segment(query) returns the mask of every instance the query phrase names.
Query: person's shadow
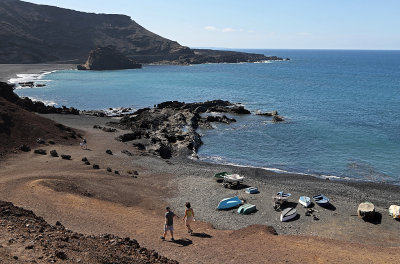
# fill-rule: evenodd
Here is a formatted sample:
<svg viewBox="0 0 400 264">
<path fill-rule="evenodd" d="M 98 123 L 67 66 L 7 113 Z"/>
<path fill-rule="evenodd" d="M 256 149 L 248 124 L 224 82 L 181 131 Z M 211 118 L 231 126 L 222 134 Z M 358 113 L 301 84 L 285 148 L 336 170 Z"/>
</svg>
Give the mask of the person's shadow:
<svg viewBox="0 0 400 264">
<path fill-rule="evenodd" d="M 196 237 L 205 238 L 212 238 L 212 236 L 208 234 L 204 233 L 192 233 L 192 236 Z"/>
<path fill-rule="evenodd" d="M 177 239 L 169 241 L 169 242 L 177 244 L 181 246 L 182 247 L 188 246 L 192 244 L 193 244 L 192 240 L 188 239 L 184 238 L 186 239 Z"/>
</svg>

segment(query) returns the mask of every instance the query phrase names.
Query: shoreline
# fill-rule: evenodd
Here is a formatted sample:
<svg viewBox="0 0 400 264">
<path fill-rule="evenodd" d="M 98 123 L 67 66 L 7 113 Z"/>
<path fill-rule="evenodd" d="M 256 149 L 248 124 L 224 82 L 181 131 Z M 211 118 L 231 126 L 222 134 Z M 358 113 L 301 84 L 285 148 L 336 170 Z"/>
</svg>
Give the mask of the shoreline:
<svg viewBox="0 0 400 264">
<path fill-rule="evenodd" d="M 250 260 L 254 263 L 278 263 L 282 261 L 312 263 L 316 255 L 322 262 L 359 263 L 365 258 L 386 261 L 390 258 L 382 253 L 396 251 L 400 246 L 400 238 L 393 236 L 400 224 L 387 215 L 387 204 L 400 200 L 400 187 L 387 185 L 325 180 L 306 175 L 280 174 L 254 168 L 240 168 L 191 160 L 184 157 L 177 157 L 167 160 L 137 150 L 132 144 L 115 141 L 115 137 L 127 131 L 107 132 L 93 128 L 93 125 L 104 125 L 112 118 L 51 114 L 40 115 L 81 131 L 88 140 L 88 150 L 83 150 L 78 146 L 61 145 L 43 146 L 47 150 L 56 149 L 58 153 L 66 153 L 73 156 L 69 161 L 31 153 L 11 154 L 2 164 L 4 174 L 0 179 L 0 200 L 5 199 L 34 212 L 53 225 L 58 220 L 68 229 L 87 234 L 111 233 L 123 237 L 130 236 L 138 240 L 141 245 L 155 250 L 165 256 L 183 263 L 223 263 L 233 258 L 239 263 L 249 259 L 243 252 L 251 252 Z M 196 221 L 193 225 L 196 236 L 187 235 L 182 219 L 176 219 L 176 243 L 159 240 L 165 206 L 169 206 L 182 218 L 184 203 L 191 202 L 196 214 Z M 248 195 L 241 189 L 226 189 L 214 180 L 214 173 L 228 169 L 246 177 L 245 184 L 259 188 L 260 194 Z M 294 221 L 283 223 L 279 221 L 279 213 L 272 208 L 272 194 L 282 190 L 293 193 L 289 204 L 297 208 L 300 217 Z M 319 191 L 330 198 L 334 207 L 327 209 L 317 206 L 312 207 L 318 212 L 318 222 L 304 215 L 304 209 L 296 203 L 299 195 L 312 195 Z M 235 195 L 257 206 L 258 212 L 248 215 L 238 215 L 235 209 L 227 211 L 214 210 L 220 200 Z M 382 218 L 376 223 L 365 222 L 355 216 L 358 204 L 367 200 L 373 202 Z M 91 163 L 100 165 L 100 170 L 95 170 L 80 161 L 83 156 L 88 158 Z M 234 251 L 223 251 L 226 243 L 235 243 Z M 133 178 L 128 174 L 128 170 L 138 170 L 138 178 Z M 269 225 L 280 235 L 273 235 L 265 231 Z M 118 175 L 106 171 L 106 166 L 119 171 Z M 129 150 L 133 156 L 124 154 L 122 150 Z M 105 154 L 106 149 L 112 150 L 113 155 Z M 294 255 L 286 255 L 287 249 Z M 285 247 L 279 247 L 284 242 Z"/>
<path fill-rule="evenodd" d="M 9 82 L 10 79 L 17 79 L 19 74 L 41 74 L 58 70 L 75 69 L 77 65 L 73 64 L 0 64 L 0 81 L 5 82 Z"/>
</svg>

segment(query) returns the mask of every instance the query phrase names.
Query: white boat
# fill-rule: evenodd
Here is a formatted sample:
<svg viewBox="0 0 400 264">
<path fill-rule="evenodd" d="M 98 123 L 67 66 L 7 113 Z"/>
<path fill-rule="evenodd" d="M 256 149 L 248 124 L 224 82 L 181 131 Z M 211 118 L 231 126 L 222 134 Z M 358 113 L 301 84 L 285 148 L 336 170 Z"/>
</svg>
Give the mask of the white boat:
<svg viewBox="0 0 400 264">
<path fill-rule="evenodd" d="M 240 174 L 230 174 L 223 176 L 223 186 L 227 188 L 230 187 L 230 188 L 239 186 L 239 185 L 243 183 L 244 177 L 239 175 Z"/>
<path fill-rule="evenodd" d="M 300 196 L 299 201 L 299 203 L 305 207 L 306 208 L 310 206 L 311 205 L 311 201 L 310 197 L 304 196 Z"/>
<path fill-rule="evenodd" d="M 287 207 L 289 208 L 284 209 L 281 214 L 280 219 L 280 221 L 285 222 L 290 220 L 296 217 L 297 216 L 297 212 L 295 208 Z"/>
<path fill-rule="evenodd" d="M 329 203 L 329 199 L 325 196 L 323 194 L 320 194 L 313 196 L 314 201 L 318 204 L 322 206 L 330 204 Z"/>
<path fill-rule="evenodd" d="M 389 208 L 389 212 L 390 216 L 391 216 L 395 219 L 400 219 L 400 206 L 396 205 L 391 205 Z"/>
</svg>

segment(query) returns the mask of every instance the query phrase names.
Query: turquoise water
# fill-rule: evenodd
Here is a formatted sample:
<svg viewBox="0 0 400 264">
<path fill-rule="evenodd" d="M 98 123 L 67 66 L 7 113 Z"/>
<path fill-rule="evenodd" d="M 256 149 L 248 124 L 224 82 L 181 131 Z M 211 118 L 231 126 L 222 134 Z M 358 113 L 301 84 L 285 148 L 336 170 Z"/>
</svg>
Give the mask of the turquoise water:
<svg viewBox="0 0 400 264">
<path fill-rule="evenodd" d="M 278 169 L 293 172 L 342 177 L 400 184 L 400 51 L 271 50 L 250 50 L 250 51 L 291 58 L 291 61 L 250 64 L 211 64 L 188 66 L 146 66 L 140 70 L 110 71 L 106 72 L 60 71 L 43 76 L 48 86 L 43 88 L 23 89 L 16 91 L 19 95 L 31 97 L 81 109 L 104 109 L 109 107 L 130 106 L 137 108 L 150 106 L 168 100 L 176 100 L 188 102 L 221 99 L 242 103 L 250 110 L 277 111 L 288 121 L 274 125 L 268 117 L 254 116 L 235 116 L 238 122 L 230 125 L 216 124 L 216 129 L 202 131 L 204 144 L 198 152 L 202 160 Z"/>
</svg>

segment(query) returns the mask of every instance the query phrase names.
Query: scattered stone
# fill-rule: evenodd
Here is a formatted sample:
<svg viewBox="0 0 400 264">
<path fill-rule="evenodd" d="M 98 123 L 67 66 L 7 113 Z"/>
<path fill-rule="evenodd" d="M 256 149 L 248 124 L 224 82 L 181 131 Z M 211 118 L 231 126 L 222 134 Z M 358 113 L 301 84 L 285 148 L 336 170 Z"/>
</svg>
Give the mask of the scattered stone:
<svg viewBox="0 0 400 264">
<path fill-rule="evenodd" d="M 117 129 L 113 128 L 104 127 L 103 126 L 102 131 L 107 132 L 117 132 Z"/>
<path fill-rule="evenodd" d="M 119 171 L 115 170 L 114 173 L 119 175 L 120 174 Z"/>
<path fill-rule="evenodd" d="M 137 148 L 139 150 L 145 150 L 145 146 L 141 143 L 133 143 L 133 146 Z"/>
<path fill-rule="evenodd" d="M 109 149 L 107 149 L 106 152 L 107 154 L 112 155 L 113 155 L 112 151 Z"/>
<path fill-rule="evenodd" d="M 90 162 L 89 161 L 85 161 L 84 164 L 86 165 L 90 165 Z"/>
<path fill-rule="evenodd" d="M 134 175 L 139 175 L 137 171 L 136 170 L 134 171 L 133 172 Z"/>
<path fill-rule="evenodd" d="M 20 150 L 24 152 L 28 152 L 31 151 L 31 148 L 28 146 L 24 144 L 20 146 L 19 149 Z"/>
<path fill-rule="evenodd" d="M 87 157 L 83 157 L 82 160 L 82 162 L 84 162 L 88 161 Z"/>
<path fill-rule="evenodd" d="M 281 116 L 276 115 L 275 117 L 274 115 L 272 121 L 275 122 L 280 122 L 284 121 L 284 118 Z"/>
<path fill-rule="evenodd" d="M 71 156 L 69 155 L 62 154 L 61 157 L 63 159 L 67 160 L 71 160 Z"/>
<path fill-rule="evenodd" d="M 56 257 L 60 259 L 65 260 L 67 259 L 67 254 L 65 252 L 61 251 L 56 251 L 55 254 Z"/>
<path fill-rule="evenodd" d="M 55 142 L 53 140 L 49 140 L 48 143 L 52 145 L 55 145 Z"/>
<path fill-rule="evenodd" d="M 45 140 L 44 140 L 40 138 L 39 138 L 35 141 L 39 144 L 45 144 L 46 143 Z"/>
<path fill-rule="evenodd" d="M 58 154 L 56 150 L 51 150 L 50 153 L 51 156 L 54 157 L 58 157 Z"/>
<path fill-rule="evenodd" d="M 46 150 L 42 149 L 37 149 L 33 152 L 36 154 L 47 155 L 47 154 Z"/>
<path fill-rule="evenodd" d="M 18 260 L 18 256 L 13 256 L 13 259 Z"/>
<path fill-rule="evenodd" d="M 58 226 L 62 226 L 62 225 L 60 221 L 56 221 L 56 224 L 54 225 Z"/>
<path fill-rule="evenodd" d="M 96 164 L 93 164 L 93 169 L 100 169 L 100 166 Z"/>
<path fill-rule="evenodd" d="M 112 169 L 109 167 L 106 168 L 107 172 L 112 172 Z"/>
<path fill-rule="evenodd" d="M 35 243 L 32 242 L 28 243 L 28 245 L 24 248 L 27 249 L 33 249 L 34 248 L 34 244 Z"/>
<path fill-rule="evenodd" d="M 126 150 L 123 150 L 120 152 L 128 156 L 133 156 L 133 155 L 130 151 Z"/>
</svg>

